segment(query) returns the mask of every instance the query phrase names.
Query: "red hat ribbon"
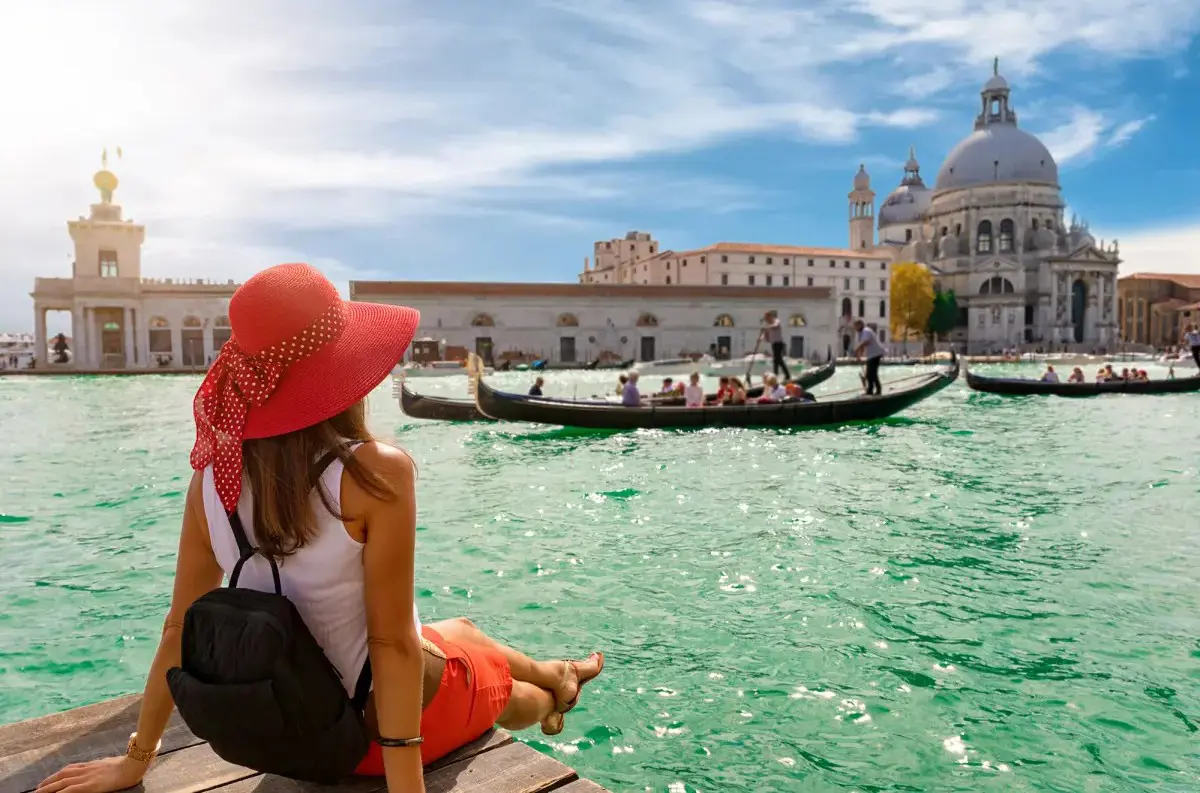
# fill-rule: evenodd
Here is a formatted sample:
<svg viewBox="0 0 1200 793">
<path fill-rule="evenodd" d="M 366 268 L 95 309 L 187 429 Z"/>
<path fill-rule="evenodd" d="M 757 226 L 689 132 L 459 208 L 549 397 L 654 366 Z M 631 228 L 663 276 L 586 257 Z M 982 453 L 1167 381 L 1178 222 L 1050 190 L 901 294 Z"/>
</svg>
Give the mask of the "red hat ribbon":
<svg viewBox="0 0 1200 793">
<path fill-rule="evenodd" d="M 284 373 L 290 365 L 311 355 L 338 336 L 347 321 L 345 305 L 338 301 L 301 332 L 254 354 L 248 354 L 241 349 L 235 337 L 228 340 L 211 366 L 195 397 L 193 407 L 196 426 L 196 440 L 190 456 L 191 468 L 199 471 L 212 463 L 216 490 L 226 511 L 231 513 L 236 509 L 242 489 L 242 446 L 247 415 L 250 408 L 263 406 L 275 390 Z"/>
</svg>

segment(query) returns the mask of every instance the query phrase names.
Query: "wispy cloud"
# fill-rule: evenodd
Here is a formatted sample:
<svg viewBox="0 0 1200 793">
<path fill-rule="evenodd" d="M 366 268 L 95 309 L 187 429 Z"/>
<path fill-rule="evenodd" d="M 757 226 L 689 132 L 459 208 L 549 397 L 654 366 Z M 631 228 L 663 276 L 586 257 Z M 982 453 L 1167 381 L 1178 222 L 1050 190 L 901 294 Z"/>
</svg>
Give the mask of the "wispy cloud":
<svg viewBox="0 0 1200 793">
<path fill-rule="evenodd" d="M 730 139 L 769 135 L 814 145 L 844 147 L 873 130 L 922 128 L 937 120 L 946 100 L 935 93 L 964 80 L 976 81 L 995 53 L 1013 74 L 1033 76 L 1048 55 L 1070 49 L 1120 58 L 1176 53 L 1200 22 L 1195 0 L 1097 0 L 1082 24 L 1064 25 L 1079 9 L 1065 0 L 1017 0 L 1001 5 L 980 0 L 813 0 L 543 0 L 428 2 L 406 0 L 303 4 L 266 0 L 250 3 L 44 0 L 0 4 L 0 27 L 17 32 L 0 51 L 0 71 L 20 77 L 6 82 L 0 142 L 0 233 L 7 265 L 0 285 L 0 326 L 28 323 L 27 291 L 35 274 L 68 273 L 69 251 L 60 219 L 77 215 L 90 197 L 87 180 L 102 145 L 125 147 L 118 197 L 152 228 L 144 261 L 147 275 L 190 273 L 239 278 L 279 257 L 303 257 L 308 232 L 350 228 L 434 234 L 427 220 L 504 213 L 515 223 L 562 227 L 591 214 L 567 208 L 630 200 L 596 172 L 644 171 L 647 157 L 688 153 Z M 1069 162 L 1097 148 L 1079 115 L 1054 143 Z M 365 273 L 367 257 L 349 256 L 329 267 Z M 738 207 L 754 198 L 725 194 L 714 206 Z"/>
<path fill-rule="evenodd" d="M 1143 118 L 1137 119 L 1121 124 L 1112 132 L 1107 141 L 1107 145 L 1113 147 L 1121 146 L 1142 130 L 1146 125 L 1154 121 L 1156 117 L 1152 114 Z"/>
</svg>

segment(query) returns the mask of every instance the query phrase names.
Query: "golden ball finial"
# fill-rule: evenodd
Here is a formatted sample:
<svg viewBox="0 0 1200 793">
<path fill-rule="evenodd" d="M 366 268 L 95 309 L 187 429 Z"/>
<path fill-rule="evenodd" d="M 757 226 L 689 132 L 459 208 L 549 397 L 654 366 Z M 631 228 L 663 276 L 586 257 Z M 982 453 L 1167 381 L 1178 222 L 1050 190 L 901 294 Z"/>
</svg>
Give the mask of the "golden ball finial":
<svg viewBox="0 0 1200 793">
<path fill-rule="evenodd" d="M 102 198 L 105 202 L 111 201 L 112 195 L 119 183 L 117 176 L 106 169 L 97 172 L 93 178 L 93 183 L 97 189 L 101 192 Z"/>
</svg>

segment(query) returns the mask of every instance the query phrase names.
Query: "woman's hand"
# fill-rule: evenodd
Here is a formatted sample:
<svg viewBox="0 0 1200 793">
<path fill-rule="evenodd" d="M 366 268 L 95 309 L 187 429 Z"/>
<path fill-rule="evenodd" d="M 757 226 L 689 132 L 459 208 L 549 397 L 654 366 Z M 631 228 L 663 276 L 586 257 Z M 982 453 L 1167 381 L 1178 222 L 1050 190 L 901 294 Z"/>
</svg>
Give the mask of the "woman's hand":
<svg viewBox="0 0 1200 793">
<path fill-rule="evenodd" d="M 70 764 L 41 782 L 36 789 L 36 793 L 110 793 L 135 786 L 142 780 L 148 768 L 148 764 L 137 761 L 127 756 L 106 758 L 83 763 Z"/>
</svg>

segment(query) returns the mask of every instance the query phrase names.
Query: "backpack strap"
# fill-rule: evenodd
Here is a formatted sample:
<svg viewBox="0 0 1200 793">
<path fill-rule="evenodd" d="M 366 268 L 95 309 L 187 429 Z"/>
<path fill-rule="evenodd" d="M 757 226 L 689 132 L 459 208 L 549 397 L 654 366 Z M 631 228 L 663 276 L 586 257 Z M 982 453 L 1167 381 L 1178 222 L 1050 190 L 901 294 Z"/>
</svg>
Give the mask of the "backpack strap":
<svg viewBox="0 0 1200 793">
<path fill-rule="evenodd" d="M 236 588 L 238 580 L 244 565 L 250 558 L 257 554 L 267 559 L 272 572 L 275 594 L 282 595 L 281 581 L 277 563 L 271 556 L 260 553 L 258 549 L 250 544 L 239 515 L 236 511 L 229 513 L 229 521 L 239 548 L 240 556 L 230 575 L 229 588 Z"/>
</svg>

